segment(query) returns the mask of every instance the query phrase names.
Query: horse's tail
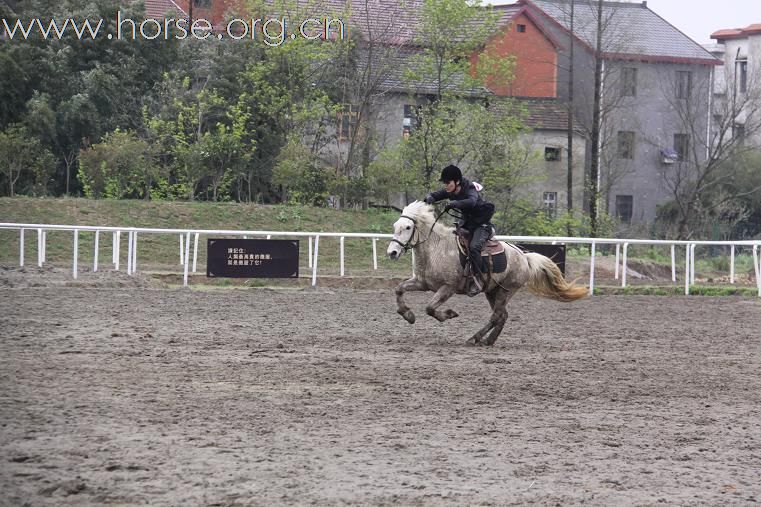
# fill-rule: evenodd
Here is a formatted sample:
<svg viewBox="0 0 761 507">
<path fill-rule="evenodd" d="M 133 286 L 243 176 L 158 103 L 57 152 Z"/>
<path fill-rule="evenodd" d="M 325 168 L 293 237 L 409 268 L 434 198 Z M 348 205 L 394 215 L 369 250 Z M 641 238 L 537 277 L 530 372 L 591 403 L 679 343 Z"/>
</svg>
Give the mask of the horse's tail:
<svg viewBox="0 0 761 507">
<path fill-rule="evenodd" d="M 529 267 L 530 274 L 527 284 L 528 290 L 537 295 L 553 299 L 559 301 L 568 302 L 577 300 L 587 296 L 588 292 L 587 288 L 570 283 L 565 280 L 562 273 L 555 263 L 549 258 L 537 253 L 530 252 L 525 254 Z"/>
</svg>

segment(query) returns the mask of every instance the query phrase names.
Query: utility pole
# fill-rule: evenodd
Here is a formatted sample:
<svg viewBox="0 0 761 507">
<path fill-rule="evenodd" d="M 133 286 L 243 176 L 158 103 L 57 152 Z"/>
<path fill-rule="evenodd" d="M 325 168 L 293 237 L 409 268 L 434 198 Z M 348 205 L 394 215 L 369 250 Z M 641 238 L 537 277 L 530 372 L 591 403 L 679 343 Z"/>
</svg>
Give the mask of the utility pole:
<svg viewBox="0 0 761 507">
<path fill-rule="evenodd" d="M 573 211 L 573 137 L 574 133 L 573 129 L 574 101 L 574 8 L 575 0 L 570 0 L 570 6 L 569 65 L 568 88 L 568 108 L 567 131 L 567 211 L 568 215 L 572 215 Z M 571 237 L 572 231 L 572 227 L 570 221 L 567 226 L 567 235 Z"/>
<path fill-rule="evenodd" d="M 602 68 L 603 63 L 602 50 L 603 20 L 603 0 L 598 0 L 598 13 L 595 56 L 594 91 L 593 120 L 591 138 L 591 159 L 589 184 L 590 188 L 589 207 L 592 237 L 596 237 L 598 233 L 598 223 L 599 179 L 600 169 L 599 165 L 600 159 L 601 112 Z"/>
</svg>

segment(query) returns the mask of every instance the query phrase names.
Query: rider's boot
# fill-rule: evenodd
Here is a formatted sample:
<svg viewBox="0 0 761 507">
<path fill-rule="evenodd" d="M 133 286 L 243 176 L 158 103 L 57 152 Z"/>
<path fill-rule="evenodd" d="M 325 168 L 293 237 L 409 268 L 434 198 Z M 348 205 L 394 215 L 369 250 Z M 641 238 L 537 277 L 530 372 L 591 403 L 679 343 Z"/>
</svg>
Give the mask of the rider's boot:
<svg viewBox="0 0 761 507">
<path fill-rule="evenodd" d="M 467 294 L 470 297 L 474 297 L 482 292 L 482 288 L 481 284 L 478 279 L 476 274 L 474 274 L 470 277 L 468 285 Z"/>
</svg>

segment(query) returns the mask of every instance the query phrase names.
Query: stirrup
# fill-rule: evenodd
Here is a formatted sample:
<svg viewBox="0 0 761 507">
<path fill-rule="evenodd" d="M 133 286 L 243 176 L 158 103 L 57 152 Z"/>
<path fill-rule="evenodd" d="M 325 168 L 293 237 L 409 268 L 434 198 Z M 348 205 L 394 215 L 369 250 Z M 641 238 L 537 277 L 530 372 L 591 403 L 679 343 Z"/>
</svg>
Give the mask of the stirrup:
<svg viewBox="0 0 761 507">
<path fill-rule="evenodd" d="M 473 275 L 470 281 L 469 288 L 466 294 L 470 297 L 474 297 L 482 292 L 482 288 L 480 284 L 475 275 Z"/>
</svg>

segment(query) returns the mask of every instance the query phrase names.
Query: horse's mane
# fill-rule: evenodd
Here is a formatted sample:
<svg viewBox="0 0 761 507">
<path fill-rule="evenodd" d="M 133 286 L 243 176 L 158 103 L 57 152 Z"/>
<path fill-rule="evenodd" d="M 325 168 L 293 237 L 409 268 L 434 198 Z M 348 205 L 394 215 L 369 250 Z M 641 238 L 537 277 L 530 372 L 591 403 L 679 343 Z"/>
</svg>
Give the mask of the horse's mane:
<svg viewBox="0 0 761 507">
<path fill-rule="evenodd" d="M 405 207 L 402 212 L 402 215 L 407 216 L 416 220 L 418 228 L 424 228 L 424 230 L 428 231 L 434 223 L 436 219 L 434 214 L 434 210 L 432 206 L 427 204 L 423 201 L 416 200 Z M 451 234 L 453 229 L 445 225 L 440 222 L 436 222 L 433 232 L 439 235 Z"/>
</svg>

